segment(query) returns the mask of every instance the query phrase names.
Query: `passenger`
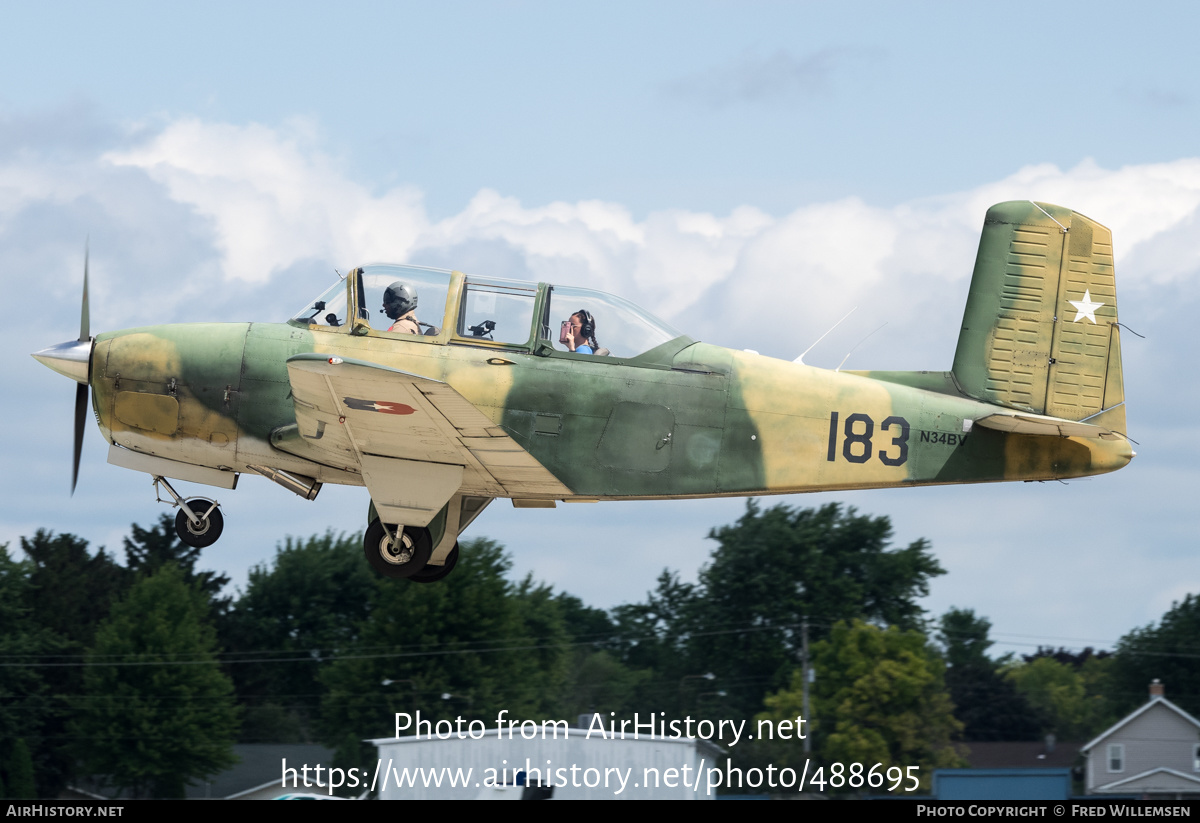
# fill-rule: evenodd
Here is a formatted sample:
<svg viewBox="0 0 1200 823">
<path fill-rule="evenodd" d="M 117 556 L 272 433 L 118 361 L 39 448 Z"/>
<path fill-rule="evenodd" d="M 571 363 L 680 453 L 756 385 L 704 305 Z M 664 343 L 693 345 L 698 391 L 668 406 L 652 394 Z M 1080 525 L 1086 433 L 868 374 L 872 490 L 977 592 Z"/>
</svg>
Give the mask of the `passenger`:
<svg viewBox="0 0 1200 823">
<path fill-rule="evenodd" d="M 415 310 L 418 304 L 418 298 L 415 288 L 401 281 L 395 281 L 384 291 L 382 312 L 389 318 L 394 321 L 387 331 L 411 334 L 421 334 L 420 325 L 415 315 Z"/>
<path fill-rule="evenodd" d="M 593 316 L 587 311 L 582 309 L 571 315 L 564 325 L 560 341 L 566 345 L 569 351 L 585 354 L 595 354 L 600 347 L 597 342 L 595 336 L 596 325 Z"/>
</svg>

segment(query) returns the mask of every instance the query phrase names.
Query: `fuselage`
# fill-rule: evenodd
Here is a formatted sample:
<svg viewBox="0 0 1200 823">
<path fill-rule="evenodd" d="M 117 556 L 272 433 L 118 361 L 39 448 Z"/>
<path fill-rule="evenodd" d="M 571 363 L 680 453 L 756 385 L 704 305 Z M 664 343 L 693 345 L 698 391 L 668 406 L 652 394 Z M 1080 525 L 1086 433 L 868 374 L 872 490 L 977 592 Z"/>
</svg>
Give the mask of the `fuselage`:
<svg viewBox="0 0 1200 823">
<path fill-rule="evenodd" d="M 285 323 L 159 325 L 90 337 L 86 265 L 79 337 L 33 356 L 76 382 L 75 470 L 77 478 L 88 391 L 113 464 L 150 474 L 178 507 L 176 533 L 194 548 L 212 545 L 224 520 L 211 498 L 183 499 L 167 478 L 233 488 L 241 473 L 258 473 L 311 501 L 324 483 L 365 485 L 371 496 L 363 549 L 372 568 L 387 577 L 434 583 L 455 568 L 459 536 L 493 499 L 507 496 L 518 507 L 551 507 L 558 501 L 719 497 L 979 482 L 1052 480 L 1105 473 L 1125 466 L 1134 455 L 1128 438 L 1111 232 L 1069 208 L 1015 200 L 988 209 L 951 372 L 833 372 L 695 341 L 627 300 L 594 289 L 492 278 L 408 265 L 379 264 L 353 269 Z"/>
<path fill-rule="evenodd" d="M 996 408 L 963 395 L 948 372 L 872 374 L 835 372 L 678 338 L 631 359 L 510 349 L 463 340 L 436 341 L 291 324 L 234 323 L 156 326 L 104 334 L 95 339 L 90 379 L 94 409 L 105 438 L 119 446 L 180 462 L 238 472 L 264 465 L 331 483 L 363 484 L 357 466 L 310 461 L 272 446 L 272 433 L 296 422 L 286 363 L 292 355 L 311 352 L 367 362 L 446 382 L 509 435 L 573 493 L 563 499 L 639 499 L 767 494 L 950 483 L 1056 479 L 1103 473 L 1125 466 L 1132 454 L 1128 441 L 1015 434 L 971 425 Z"/>
</svg>

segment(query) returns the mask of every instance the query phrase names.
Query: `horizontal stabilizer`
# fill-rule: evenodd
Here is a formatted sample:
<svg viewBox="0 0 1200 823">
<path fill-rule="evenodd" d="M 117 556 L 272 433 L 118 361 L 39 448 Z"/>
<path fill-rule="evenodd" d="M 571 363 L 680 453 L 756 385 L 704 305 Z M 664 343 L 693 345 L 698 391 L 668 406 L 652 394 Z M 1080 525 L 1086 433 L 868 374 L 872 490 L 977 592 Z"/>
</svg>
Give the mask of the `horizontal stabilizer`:
<svg viewBox="0 0 1200 823">
<path fill-rule="evenodd" d="M 997 413 L 975 420 L 976 425 L 995 430 L 1020 434 L 1091 438 L 1110 440 L 1125 439 L 1124 435 L 1101 425 L 1033 414 L 1017 414 Z"/>
</svg>

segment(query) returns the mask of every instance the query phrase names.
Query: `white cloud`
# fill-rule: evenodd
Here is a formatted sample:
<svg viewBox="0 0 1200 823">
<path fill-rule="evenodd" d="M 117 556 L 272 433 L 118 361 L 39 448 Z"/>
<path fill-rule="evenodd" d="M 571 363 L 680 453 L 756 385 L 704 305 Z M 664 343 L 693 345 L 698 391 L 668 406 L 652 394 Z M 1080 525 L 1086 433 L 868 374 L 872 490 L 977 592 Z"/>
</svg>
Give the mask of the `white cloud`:
<svg viewBox="0 0 1200 823">
<path fill-rule="evenodd" d="M 748 205 L 723 215 L 672 208 L 635 218 L 627 207 L 610 201 L 555 202 L 530 206 L 500 192 L 481 189 L 457 215 L 431 220 L 414 187 L 397 187 L 378 193 L 348 177 L 301 123 L 278 128 L 215 124 L 189 118 L 66 159 L 33 143 L 0 157 L 0 255 L 14 312 L 1 335 L 10 358 L 0 376 L 46 402 L 32 418 L 16 403 L 5 413 L 8 430 L 23 433 L 8 459 L 28 468 L 15 475 L 9 501 L 19 501 L 3 534 L 15 535 L 26 522 L 67 523 L 70 528 L 123 529 L 142 481 L 118 481 L 108 498 L 66 520 L 58 494 L 66 480 L 67 451 L 47 457 L 45 445 L 69 437 L 70 387 L 22 354 L 62 339 L 78 330 L 78 279 L 84 233 L 91 232 L 94 330 L 194 319 L 271 320 L 285 316 L 332 278 L 331 267 L 389 258 L 606 289 L 642 304 L 697 337 L 794 358 L 852 305 L 861 310 L 808 359 L 833 366 L 861 337 L 888 320 L 889 326 L 855 354 L 846 367 L 948 368 L 984 213 L 990 204 L 1007 199 L 1034 198 L 1073 207 L 1113 228 L 1125 320 L 1152 338 L 1125 339 L 1131 420 L 1145 446 L 1134 465 L 1115 477 L 1050 491 L 1019 486 L 872 495 L 862 505 L 872 511 L 889 511 L 911 534 L 928 536 L 954 571 L 943 602 L 975 605 L 998 625 L 1084 637 L 1098 619 L 1107 637 L 1147 621 L 1188 586 L 1164 587 L 1162 580 L 1195 580 L 1194 448 L 1177 410 L 1191 407 L 1196 389 L 1177 377 L 1194 372 L 1190 324 L 1177 318 L 1200 303 L 1200 158 L 1106 170 L 1089 161 L 1068 169 L 1031 164 L 1004 179 L 938 197 L 881 207 L 854 197 L 814 204 L 775 217 Z M 1108 489 L 1099 509 L 1119 512 L 1121 528 L 1105 528 L 1081 556 L 1065 551 L 1049 560 L 1045 545 L 1073 545 L 1071 536 L 1029 540 L 1052 532 L 1076 494 Z M 534 570 L 560 554 L 550 535 L 564 526 L 529 525 L 527 515 L 490 512 L 484 533 L 519 522 L 523 555 Z M 1048 606 L 1062 598 L 1061 580 L 1078 574 L 1077 590 L 1127 604 L 1125 612 L 1073 611 L 1072 624 Z M 645 504 L 659 534 L 695 533 L 694 505 Z M 639 597 L 640 591 L 583 592 L 586 581 L 599 578 L 584 560 L 568 563 L 573 575 L 556 581 L 604 603 Z M 328 500 L 295 515 L 327 523 L 333 510 L 354 528 L 351 505 L 331 507 Z M 276 490 L 241 498 L 247 517 L 262 506 L 288 506 Z M 663 563 L 684 566 L 680 555 L 644 554 L 647 581 Z M 996 568 L 1020 569 L 1011 575 L 1022 596 L 995 587 Z M 983 535 L 975 514 L 991 506 L 1022 517 L 991 518 Z M 259 542 L 267 549 L 280 520 L 262 519 Z M 104 464 L 100 443 L 86 465 Z"/>
<path fill-rule="evenodd" d="M 0 222 L 13 226 L 33 206 L 63 213 L 76 209 L 79 239 L 101 218 L 94 313 L 114 326 L 188 319 L 285 317 L 322 285 L 295 287 L 293 275 L 383 260 L 451 266 L 469 271 L 598 288 L 625 296 L 699 339 L 793 359 L 854 306 L 857 312 L 807 356 L 813 364 L 833 366 L 858 345 L 846 368 L 946 368 L 953 350 L 984 211 L 995 202 L 1026 197 L 1071 206 L 1113 228 L 1123 303 L 1134 290 L 1167 284 L 1181 294 L 1191 294 L 1200 270 L 1200 249 L 1192 239 L 1200 218 L 1200 158 L 1106 170 L 1088 160 L 1066 171 L 1049 164 L 1031 165 L 972 189 L 880 208 L 855 197 L 806 205 L 779 217 L 745 205 L 725 215 L 677 209 L 656 211 L 637 220 L 623 204 L 591 200 L 530 205 L 483 188 L 455 215 L 433 222 L 424 208 L 421 191 L 405 185 L 378 192 L 348 177 L 337 161 L 323 152 L 311 124 L 299 120 L 277 128 L 220 124 L 189 118 L 132 133 L 120 145 L 63 158 L 29 147 L 0 161 Z M 32 261 L 57 261 L 73 285 L 78 271 L 78 239 L 64 253 L 61 242 L 29 254 Z M 145 297 L 138 302 L 121 299 L 130 284 Z"/>
<path fill-rule="evenodd" d="M 387 259 L 421 263 L 423 255 L 445 261 L 480 244 L 500 244 L 516 254 L 529 278 L 586 285 L 623 294 L 704 338 L 792 357 L 854 305 L 861 309 L 844 331 L 843 349 L 886 321 L 890 327 L 880 340 L 913 348 L 910 357 L 929 357 L 923 341 L 951 346 L 984 212 L 995 201 L 1030 198 L 1068 205 L 1112 227 L 1119 261 L 1144 261 L 1150 268 L 1119 272 L 1122 285 L 1194 278 L 1200 260 L 1189 235 L 1200 205 L 1200 158 L 1107 170 L 1088 160 L 1067 171 L 1048 164 L 1027 166 L 1004 179 L 962 192 L 880 208 L 854 198 L 808 205 L 778 218 L 746 205 L 725 216 L 681 210 L 659 211 L 638 220 L 621 204 L 589 200 L 531 206 L 484 188 L 457 214 L 436 223 L 428 220 L 419 190 L 402 186 L 377 194 L 351 179 L 313 144 L 312 130 L 301 122 L 277 130 L 258 125 L 236 126 L 187 119 L 170 124 L 143 142 L 104 154 L 106 163 L 140 171 L 164 189 L 168 198 L 212 222 L 224 277 L 258 284 L 300 262 L 318 260 L 332 266 Z M 40 184 L 15 174 L 22 197 L 29 197 Z"/>
<path fill-rule="evenodd" d="M 284 133 L 254 124 L 242 127 L 186 119 L 172 124 L 140 146 L 110 152 L 103 158 L 112 165 L 140 168 L 153 180 L 163 185 L 172 200 L 192 206 L 200 216 L 213 220 L 227 278 L 262 283 L 274 273 L 308 258 L 326 258 L 336 265 L 363 258 L 406 257 L 418 236 L 429 228 L 418 191 L 410 187 L 395 188 L 381 196 L 372 196 L 365 187 L 347 179 L 329 158 L 304 142 L 309 135 L 302 124 Z"/>
</svg>

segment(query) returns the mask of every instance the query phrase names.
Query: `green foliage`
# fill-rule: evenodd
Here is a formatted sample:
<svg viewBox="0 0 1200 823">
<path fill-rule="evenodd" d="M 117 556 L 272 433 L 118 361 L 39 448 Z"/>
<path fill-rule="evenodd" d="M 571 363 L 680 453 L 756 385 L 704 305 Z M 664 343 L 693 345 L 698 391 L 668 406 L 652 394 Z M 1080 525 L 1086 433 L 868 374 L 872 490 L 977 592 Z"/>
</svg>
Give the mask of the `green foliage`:
<svg viewBox="0 0 1200 823">
<path fill-rule="evenodd" d="M 114 606 L 108 619 L 99 627 L 84 678 L 84 697 L 78 700 L 74 733 L 78 740 L 78 753 L 86 768 L 134 796 L 182 797 L 187 781 L 215 774 L 236 762 L 230 748 L 237 729 L 237 712 L 232 699 L 232 684 L 215 663 L 215 631 L 206 623 L 208 600 L 198 588 L 187 584 L 180 569 L 168 564 L 134 585 L 127 597 Z"/>
<path fill-rule="evenodd" d="M 962 739 L 969 741 L 1009 741 L 1037 739 L 1043 732 L 1047 721 L 1019 692 L 1012 681 L 1004 676 L 1002 665 L 1008 660 L 994 661 L 986 653 L 993 643 L 989 638 L 991 625 L 989 620 L 966 609 L 951 608 L 940 618 L 938 635 L 948 666 L 945 677 L 957 719 L 963 723 Z"/>
<path fill-rule="evenodd" d="M 424 585 L 376 578 L 370 598 L 369 619 L 360 625 L 357 648 L 327 666 L 320 678 L 328 690 L 322 701 L 321 736 L 332 747 L 344 747 L 346 730 L 352 728 L 359 737 L 391 736 L 395 730 L 394 713 L 420 711 L 423 719 L 481 718 L 492 722 L 500 709 L 508 709 L 510 719 L 543 718 L 554 710 L 554 697 L 561 693 L 567 665 L 567 638 L 562 618 L 549 589 L 527 580 L 516 586 L 504 578 L 511 564 L 500 545 L 482 538 L 462 543 L 460 560 L 453 574 L 436 584 Z"/>
<path fill-rule="evenodd" d="M 658 579 L 656 589 L 648 594 L 645 602 L 618 606 L 612 612 L 616 625 L 616 646 L 622 662 L 632 672 L 646 672 L 649 676 L 635 678 L 633 701 L 682 715 L 679 706 L 687 701 L 679 686 L 681 679 L 697 671 L 697 667 L 705 664 L 697 658 L 695 630 L 698 610 L 703 600 L 703 592 L 695 585 L 681 582 L 676 573 L 664 570 Z"/>
<path fill-rule="evenodd" d="M 813 715 L 809 730 L 821 761 L 921 767 L 921 774 L 927 778 L 933 769 L 965 765 L 952 740 L 963 726 L 957 721 L 943 681 L 943 662 L 919 631 L 890 627 L 884 629 L 857 620 L 835 624 L 829 638 L 814 644 L 812 651 L 817 678 L 812 693 Z M 803 715 L 801 671 L 797 669 L 788 688 L 765 699 L 767 709 L 758 719 L 791 720 Z M 792 757 L 799 756 L 800 742 L 793 745 Z"/>
<path fill-rule="evenodd" d="M 128 573 L 101 548 L 94 556 L 88 553 L 88 542 L 70 534 L 58 534 L 40 528 L 32 539 L 21 538 L 22 548 L 32 566 L 26 598 L 32 619 L 40 626 L 69 641 L 81 650 L 90 644 L 97 626 L 107 615 L 111 605 L 128 589 Z"/>
<path fill-rule="evenodd" d="M 24 606 L 26 588 L 29 584 L 30 565 L 13 559 L 8 553 L 7 544 L 0 544 L 0 654 L 7 663 L 31 663 L 53 646 L 50 633 L 38 627 L 30 618 L 28 608 Z M 0 764 L 6 764 L 11 743 L 29 733 L 37 734 L 48 710 L 45 685 L 37 669 L 11 665 L 0 667 Z"/>
<path fill-rule="evenodd" d="M 220 596 L 223 588 L 229 581 L 229 576 L 210 571 L 196 572 L 195 566 L 201 555 L 202 549 L 187 546 L 179 539 L 174 526 L 174 515 L 163 513 L 151 529 L 144 529 L 136 524 L 131 524 L 131 536 L 123 539 L 127 569 L 137 577 L 146 577 L 154 574 L 166 566 L 175 566 L 182 571 L 185 582 L 198 588 L 211 602 L 211 610 L 218 615 L 223 614 L 229 607 L 232 598 Z"/>
<path fill-rule="evenodd" d="M 638 696 L 654 674 L 648 669 L 633 669 L 625 665 L 609 651 L 588 649 L 575 655 L 559 703 L 561 707 L 560 715 L 570 720 L 581 714 L 616 712 L 618 716 L 628 716 L 631 712 L 639 710 Z"/>
<path fill-rule="evenodd" d="M 1113 658 L 1091 658 L 1078 667 L 1044 656 L 1019 664 L 1011 664 L 1006 668 L 1005 675 L 1039 715 L 1047 721 L 1042 731 L 1054 733 L 1059 741 L 1087 741 L 1119 719 L 1105 693 Z"/>
<path fill-rule="evenodd" d="M 72 760 L 59 743 L 65 720 L 61 702 L 54 693 L 78 680 L 77 672 L 62 668 L 47 669 L 28 665 L 71 650 L 71 644 L 51 630 L 39 625 L 31 605 L 35 600 L 32 579 L 36 566 L 30 561 L 16 561 L 9 554 L 7 545 L 0 544 L 0 656 L 11 665 L 0 667 L 0 771 L 10 792 L 29 792 L 11 797 L 38 797 L 26 783 L 24 765 L 27 756 L 45 796 L 55 795 L 65 785 Z M 19 739 L 24 754 L 15 750 Z"/>
<path fill-rule="evenodd" d="M 638 690 L 651 678 L 649 669 L 634 670 L 620 660 L 616 652 L 618 628 L 616 622 L 603 610 L 587 606 L 578 598 L 561 592 L 555 599 L 571 646 L 568 653 L 567 673 L 558 702 L 560 716 L 570 719 L 582 714 L 615 712 L 625 714 L 636 710 Z"/>
<path fill-rule="evenodd" d="M 247 707 L 242 742 L 288 742 L 311 739 L 323 688 L 318 678 L 322 660 L 355 645 L 361 625 L 367 618 L 370 599 L 376 585 L 375 577 L 364 560 L 360 536 L 328 533 L 303 540 L 288 538 L 277 551 L 273 564 L 252 567 L 247 585 L 229 616 L 221 623 L 223 644 L 230 658 L 250 660 L 232 667 L 238 694 Z"/>
<path fill-rule="evenodd" d="M 917 601 L 928 593 L 930 579 L 945 573 L 922 539 L 900 549 L 890 548 L 891 526 L 888 518 L 862 515 L 833 503 L 812 510 L 779 505 L 764 510 L 752 499 L 738 522 L 712 530 L 709 536 L 718 542 L 710 563 L 701 570 L 698 585 L 685 584 L 665 571 L 647 602 L 613 610 L 625 642 L 623 660 L 634 669 L 653 668 L 659 687 L 655 704 L 682 714 L 697 712 L 700 690 L 680 684 L 683 677 L 712 673 L 718 677 L 711 687 L 727 692 L 722 711 L 727 717 L 749 717 L 760 709 L 766 692 L 784 687 L 801 655 L 801 625 L 806 615 L 810 618 L 810 638 L 824 638 L 835 621 L 859 619 L 914 629 L 923 627 L 923 611 Z"/>
<path fill-rule="evenodd" d="M 1200 715 L 1200 664 L 1200 595 L 1188 594 L 1182 601 L 1174 603 L 1157 625 L 1153 624 L 1131 631 L 1118 642 L 1111 671 L 1111 691 L 1119 716 L 1131 711 L 1146 701 L 1151 680 L 1157 678 L 1162 682 L 1171 701 L 1194 716 Z"/>
<path fill-rule="evenodd" d="M 948 666 L 965 669 L 970 667 L 991 668 L 994 664 L 986 652 L 993 644 L 989 637 L 991 624 L 987 618 L 975 615 L 973 610 L 951 607 L 938 621 L 940 639 L 943 645 L 944 655 Z"/>
<path fill-rule="evenodd" d="M 102 548 L 93 555 L 88 551 L 88 542 L 71 534 L 58 534 L 40 528 L 32 538 L 21 538 L 21 545 L 28 562 L 28 575 L 22 589 L 22 601 L 28 610 L 28 618 L 39 632 L 29 651 L 38 646 L 41 654 L 82 655 L 91 644 L 98 626 L 107 616 L 111 607 L 128 589 L 131 575 Z M 82 690 L 82 671 L 77 667 L 44 667 L 29 676 L 40 683 L 37 700 L 41 706 L 32 711 L 23 732 L 33 751 L 37 784 L 41 796 L 56 796 L 69 782 L 76 763 L 68 747 L 70 710 L 57 695 L 77 695 Z"/>
<path fill-rule="evenodd" d="M 7 776 L 6 788 L 7 798 L 33 799 L 38 797 L 35 787 L 32 755 L 29 747 L 24 738 L 19 738 L 11 745 L 11 751 L 7 760 L 5 771 Z"/>
</svg>

